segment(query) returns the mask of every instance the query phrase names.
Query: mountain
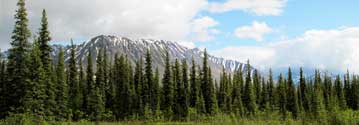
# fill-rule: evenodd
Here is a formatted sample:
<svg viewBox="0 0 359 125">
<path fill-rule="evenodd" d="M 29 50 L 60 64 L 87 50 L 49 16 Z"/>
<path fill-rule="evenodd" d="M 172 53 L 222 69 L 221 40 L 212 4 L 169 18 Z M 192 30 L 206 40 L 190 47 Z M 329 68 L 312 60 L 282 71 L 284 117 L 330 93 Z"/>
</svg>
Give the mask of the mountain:
<svg viewBox="0 0 359 125">
<path fill-rule="evenodd" d="M 171 58 L 171 62 L 174 62 L 176 58 L 180 60 L 185 59 L 190 66 L 191 64 L 191 58 L 193 57 L 196 63 L 200 65 L 202 64 L 203 51 L 197 48 L 190 49 L 181 45 L 176 42 L 162 40 L 146 39 L 132 39 L 124 37 L 120 37 L 105 35 L 101 35 L 93 38 L 79 45 L 76 45 L 76 57 L 77 61 L 83 60 L 84 64 L 86 65 L 86 58 L 90 50 L 92 53 L 94 61 L 97 55 L 98 50 L 105 49 L 108 55 L 112 60 L 116 53 L 120 55 L 124 55 L 128 57 L 133 66 L 137 60 L 144 57 L 148 48 L 152 55 L 154 69 L 158 68 L 160 72 L 164 72 L 165 58 L 165 53 L 168 49 Z M 209 56 L 209 64 L 212 69 L 213 75 L 217 78 L 219 77 L 223 66 L 228 72 L 232 72 L 240 68 L 246 69 L 244 64 L 240 62 L 233 60 L 228 60 L 210 55 Z M 55 59 L 60 47 L 63 47 L 65 51 L 65 61 L 69 60 L 70 50 L 70 46 L 53 45 L 53 50 L 52 55 Z"/>
</svg>

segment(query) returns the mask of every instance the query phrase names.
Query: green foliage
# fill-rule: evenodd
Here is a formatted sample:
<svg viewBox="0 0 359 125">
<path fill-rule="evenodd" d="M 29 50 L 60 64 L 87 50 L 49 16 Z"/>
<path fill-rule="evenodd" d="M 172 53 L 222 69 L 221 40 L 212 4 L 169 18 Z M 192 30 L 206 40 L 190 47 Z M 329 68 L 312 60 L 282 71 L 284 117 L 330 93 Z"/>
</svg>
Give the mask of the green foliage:
<svg viewBox="0 0 359 125">
<path fill-rule="evenodd" d="M 69 90 L 68 85 L 66 82 L 65 66 L 64 61 L 64 52 L 62 48 L 60 48 L 60 51 L 58 55 L 58 60 L 56 68 L 56 77 L 57 75 L 56 93 L 57 108 L 55 112 L 56 113 L 58 118 L 61 119 L 67 119 L 68 115 L 68 112 L 65 110 L 67 110 L 69 105 L 68 106 L 69 94 L 68 96 Z"/>
<path fill-rule="evenodd" d="M 28 23 L 27 14 L 25 6 L 25 0 L 19 0 L 17 4 L 18 7 L 16 11 L 15 18 L 15 25 L 12 34 L 11 48 L 9 49 L 9 53 L 7 61 L 7 79 L 6 86 L 4 94 L 5 94 L 5 102 L 6 108 L 4 112 L 23 112 L 24 106 L 24 101 L 20 101 L 25 97 L 26 91 L 26 85 L 29 81 L 29 66 L 28 68 L 29 56 L 30 45 L 28 41 L 31 34 L 28 27 Z"/>
<path fill-rule="evenodd" d="M 249 61 L 247 61 L 247 66 L 246 64 L 247 69 L 246 69 L 247 71 L 245 85 L 244 96 L 243 101 L 246 107 L 246 115 L 248 116 L 255 115 L 256 109 L 257 105 L 256 107 L 255 96 L 256 98 L 253 87 L 253 83 L 251 81 L 251 67 L 249 63 Z"/>
</svg>

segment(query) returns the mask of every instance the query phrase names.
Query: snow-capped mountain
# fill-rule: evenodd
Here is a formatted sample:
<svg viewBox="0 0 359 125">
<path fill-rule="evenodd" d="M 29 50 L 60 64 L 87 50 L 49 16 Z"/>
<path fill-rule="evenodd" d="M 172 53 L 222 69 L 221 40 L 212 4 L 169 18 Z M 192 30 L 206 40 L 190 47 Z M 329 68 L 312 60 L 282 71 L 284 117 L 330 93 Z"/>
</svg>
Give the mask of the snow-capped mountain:
<svg viewBox="0 0 359 125">
<path fill-rule="evenodd" d="M 164 70 L 165 60 L 165 53 L 168 49 L 171 58 L 171 62 L 174 62 L 175 58 L 180 60 L 185 59 L 189 65 L 193 56 L 196 63 L 200 65 L 202 64 L 203 51 L 197 48 L 192 49 L 185 47 L 181 45 L 176 42 L 167 41 L 163 40 L 143 39 L 131 39 L 124 37 L 109 36 L 105 35 L 100 35 L 89 40 L 79 45 L 76 45 L 76 58 L 78 61 L 82 60 L 86 65 L 86 58 L 90 50 L 93 56 L 93 60 L 97 56 L 98 50 L 102 49 L 106 50 L 107 53 L 112 60 L 116 53 L 120 55 L 124 55 L 128 57 L 130 61 L 134 64 L 136 60 L 144 57 L 148 48 L 152 54 L 153 64 L 152 62 L 154 68 L 159 68 L 160 73 Z M 240 62 L 232 60 L 228 60 L 209 55 L 209 65 L 211 66 L 214 77 L 219 77 L 223 66 L 228 72 L 232 72 L 241 67 L 244 69 L 246 69 L 244 64 Z M 70 51 L 69 46 L 53 45 L 53 51 L 52 55 L 55 57 L 58 53 L 60 47 L 63 47 L 65 52 L 65 60 L 69 60 Z"/>
</svg>

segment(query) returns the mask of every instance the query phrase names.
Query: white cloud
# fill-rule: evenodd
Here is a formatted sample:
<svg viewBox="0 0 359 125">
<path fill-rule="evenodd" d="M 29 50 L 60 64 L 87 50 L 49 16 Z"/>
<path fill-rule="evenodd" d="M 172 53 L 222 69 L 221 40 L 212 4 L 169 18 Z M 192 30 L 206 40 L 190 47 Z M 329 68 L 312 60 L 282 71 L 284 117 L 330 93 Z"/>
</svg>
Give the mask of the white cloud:
<svg viewBox="0 0 359 125">
<path fill-rule="evenodd" d="M 252 63 L 259 67 L 284 68 L 290 66 L 294 67 L 298 67 L 303 66 L 307 68 L 317 68 L 324 69 L 328 70 L 332 72 L 344 72 L 348 69 L 354 72 L 359 72 L 359 31 L 359 27 L 345 27 L 347 28 L 342 28 L 330 30 L 311 30 L 307 31 L 302 35 L 296 38 L 277 42 L 257 47 L 250 46 L 230 47 L 220 49 L 214 52 L 215 55 L 220 56 L 226 57 L 239 60 L 243 60 L 250 59 Z"/>
<path fill-rule="evenodd" d="M 282 12 L 283 6 L 284 8 L 286 4 L 286 0 L 227 0 L 227 1 L 223 3 L 215 2 L 209 4 L 209 11 L 215 13 L 219 13 L 236 10 L 246 11 L 247 12 L 257 14 L 255 15 L 265 16 L 269 15 L 274 16 L 280 15 Z"/>
<path fill-rule="evenodd" d="M 192 23 L 192 39 L 194 40 L 203 42 L 211 40 L 214 38 L 214 35 L 218 34 L 220 31 L 214 28 L 212 28 L 219 24 L 217 21 L 210 17 L 206 16 L 203 17 L 199 18 L 194 20 Z"/>
<path fill-rule="evenodd" d="M 263 41 L 263 36 L 267 34 L 272 32 L 273 31 L 271 27 L 268 26 L 265 22 L 261 22 L 253 21 L 251 26 L 244 26 L 236 28 L 234 32 L 234 35 L 239 38 L 246 39 L 253 39 L 257 41 Z"/>
<path fill-rule="evenodd" d="M 172 40 L 179 41 L 188 40 L 192 31 L 193 23 L 199 13 L 203 11 L 208 4 L 206 0 L 136 0 L 59 0 L 52 1 L 46 0 L 32 0 L 27 2 L 26 6 L 29 14 L 30 27 L 33 32 L 36 32 L 39 27 L 41 11 L 44 7 L 47 10 L 51 34 L 54 40 L 57 41 L 69 40 L 70 38 L 87 39 L 96 35 L 105 34 L 131 37 L 138 38 L 150 38 Z M 3 48 L 9 46 L 11 33 L 14 22 L 13 17 L 16 7 L 16 0 L 1 0 L 0 23 L 1 28 L 0 33 L 0 46 Z"/>
</svg>

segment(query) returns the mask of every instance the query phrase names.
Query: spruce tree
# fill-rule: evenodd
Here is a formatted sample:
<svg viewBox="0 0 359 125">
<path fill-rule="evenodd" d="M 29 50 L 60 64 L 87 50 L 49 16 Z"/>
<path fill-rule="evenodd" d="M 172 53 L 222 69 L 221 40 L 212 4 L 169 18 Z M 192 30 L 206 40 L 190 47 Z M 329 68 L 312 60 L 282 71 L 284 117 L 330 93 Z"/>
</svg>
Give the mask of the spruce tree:
<svg viewBox="0 0 359 125">
<path fill-rule="evenodd" d="M 283 80 L 282 74 L 280 74 L 278 80 L 277 95 L 278 93 L 278 103 L 279 111 L 283 120 L 285 120 L 287 116 L 287 107 L 286 109 L 287 104 L 287 100 L 286 95 L 287 95 L 284 81 Z"/>
<path fill-rule="evenodd" d="M 322 83 L 319 71 L 317 70 L 315 71 L 314 86 L 314 90 L 312 102 L 312 111 L 314 118 L 316 118 L 318 120 L 323 120 L 323 119 L 325 116 L 325 111 L 323 101 L 323 93 L 321 83 L 322 85 Z"/>
<path fill-rule="evenodd" d="M 267 85 L 263 76 L 261 82 L 262 82 L 261 87 L 262 85 L 261 93 L 260 108 L 262 111 L 267 111 L 268 108 L 269 110 L 269 98 L 268 85 L 267 87 L 268 82 Z"/>
<path fill-rule="evenodd" d="M 358 110 L 359 102 L 359 88 L 358 77 L 355 75 L 352 76 L 351 91 L 351 104 L 352 102 L 351 106 L 353 110 Z"/>
<path fill-rule="evenodd" d="M 53 113 L 56 113 L 58 118 L 61 119 L 66 119 L 68 116 L 68 112 L 67 112 L 69 104 L 68 102 L 69 100 L 69 87 L 67 83 L 66 82 L 66 77 L 64 59 L 64 52 L 62 48 L 61 47 L 58 56 L 56 70 L 57 81 L 56 86 L 56 95 L 57 111 Z"/>
<path fill-rule="evenodd" d="M 69 95 L 70 103 L 73 115 L 73 120 L 75 120 L 76 121 L 80 119 L 80 108 L 81 104 L 80 103 L 81 101 L 80 96 L 81 94 L 79 86 L 78 71 L 76 64 L 75 51 L 75 45 L 73 45 L 72 39 L 71 41 L 70 57 L 69 61 L 68 72 L 68 83 L 70 88 L 69 91 Z"/>
<path fill-rule="evenodd" d="M 101 116 L 104 110 L 104 102 L 103 102 L 99 87 L 96 84 L 94 78 L 93 66 L 92 59 L 92 54 L 89 50 L 89 53 L 87 59 L 87 78 L 87 101 L 87 107 L 86 105 L 87 110 L 86 111 L 89 119 L 93 121 L 97 121 L 101 119 Z"/>
<path fill-rule="evenodd" d="M 246 111 L 247 115 L 255 115 L 256 110 L 256 106 L 255 97 L 256 97 L 253 89 L 254 89 L 252 84 L 253 84 L 251 80 L 252 79 L 251 76 L 251 67 L 249 63 L 249 59 L 247 62 L 246 68 L 247 66 L 247 72 L 246 76 L 245 85 L 244 96 L 243 101 L 246 107 Z"/>
<path fill-rule="evenodd" d="M 9 111 L 12 112 L 21 112 L 23 105 L 23 99 L 25 95 L 25 86 L 29 80 L 28 77 L 29 72 L 28 65 L 28 56 L 30 48 L 30 44 L 29 44 L 28 40 L 31 35 L 30 31 L 28 27 L 28 23 L 27 14 L 25 6 L 25 0 L 19 0 L 17 4 L 18 7 L 16 11 L 15 18 L 15 24 L 14 29 L 12 33 L 12 37 L 11 47 L 9 51 L 7 67 L 7 78 L 5 96 L 6 107 L 5 112 Z"/>
<path fill-rule="evenodd" d="M 41 24 L 41 28 L 39 30 L 39 36 L 38 40 L 39 44 L 39 48 L 41 52 L 41 59 L 45 69 L 48 70 L 49 70 L 51 62 L 51 56 L 50 58 L 51 49 L 51 45 L 50 47 L 49 43 L 51 39 L 50 34 L 48 27 L 48 24 L 46 11 L 47 10 L 43 9 L 42 14 Z"/>
<path fill-rule="evenodd" d="M 269 73 L 268 84 L 267 82 L 268 86 L 268 90 L 267 88 L 269 98 L 270 108 L 272 112 L 275 108 L 276 102 L 275 100 L 276 100 L 275 96 L 276 98 L 275 89 L 273 77 L 272 69 L 269 69 Z"/>
<path fill-rule="evenodd" d="M 256 104 L 259 105 L 261 98 L 261 86 L 260 79 L 261 75 L 260 77 L 259 73 L 257 69 L 254 69 L 253 80 L 254 89 L 255 97 Z"/>
<path fill-rule="evenodd" d="M 338 104 L 340 108 L 340 109 L 344 110 L 342 109 L 346 109 L 347 105 L 346 107 L 346 102 L 343 89 L 343 86 L 341 82 L 339 74 L 338 76 L 337 74 L 334 85 L 336 96 L 337 99 L 339 104 Z"/>
<path fill-rule="evenodd" d="M 199 86 L 197 80 L 198 82 L 196 75 L 197 77 L 196 70 L 196 66 L 193 56 L 192 58 L 192 64 L 190 72 L 190 107 L 196 107 L 196 104 L 198 104 L 199 98 Z"/>
<path fill-rule="evenodd" d="M 143 113 L 142 108 L 143 110 L 142 97 L 141 99 L 142 92 L 143 76 L 144 76 L 143 73 L 143 61 L 141 57 L 136 63 L 135 71 L 134 76 L 134 90 L 135 96 L 133 100 L 134 101 L 135 109 L 134 107 L 136 113 L 141 114 Z"/>
<path fill-rule="evenodd" d="M 49 44 L 50 40 L 51 40 L 50 33 L 48 29 L 48 25 L 47 16 L 45 9 L 42 12 L 41 27 L 39 30 L 39 35 L 38 39 L 40 54 L 41 59 L 43 66 L 44 71 L 45 69 L 45 80 L 44 78 L 46 85 L 46 93 L 48 97 L 47 98 L 45 102 L 46 114 L 47 116 L 51 116 L 56 109 L 53 107 L 56 107 L 55 94 L 55 89 L 54 80 L 53 82 L 51 78 L 53 70 L 52 69 L 50 53 L 51 53 L 51 48 Z"/>
<path fill-rule="evenodd" d="M 291 112 L 294 118 L 297 118 L 298 116 L 299 111 L 298 102 L 297 98 L 296 91 L 293 80 L 292 79 L 292 75 L 291 68 L 288 68 L 288 72 L 287 89 L 287 110 Z"/>
<path fill-rule="evenodd" d="M 145 63 L 145 87 L 144 91 L 145 95 L 143 96 L 147 97 L 144 99 L 144 103 L 150 106 L 150 109 L 153 111 L 155 111 L 157 107 L 158 100 L 155 100 L 155 99 L 157 95 L 156 93 L 159 92 L 155 89 L 153 79 L 152 61 L 151 53 L 149 49 L 148 49 L 146 54 Z"/>
<path fill-rule="evenodd" d="M 119 119 L 125 119 L 129 118 L 130 115 L 132 115 L 132 109 L 131 109 L 133 101 L 132 99 L 133 97 L 133 93 L 132 91 L 130 82 L 131 78 L 131 72 L 128 72 L 131 70 L 129 65 L 131 64 L 127 61 L 127 56 L 124 60 L 122 56 L 121 56 L 118 64 L 120 65 L 118 66 L 120 70 L 118 75 L 123 77 L 122 78 L 122 79 L 118 85 L 116 103 L 117 112 L 116 112 L 118 120 Z"/>
<path fill-rule="evenodd" d="M 96 81 L 96 85 L 99 89 L 101 97 L 102 96 L 104 102 L 105 100 L 104 101 L 105 89 L 105 75 L 104 77 L 105 73 L 104 75 L 105 70 L 104 72 L 103 56 L 103 51 L 104 50 L 100 49 L 97 54 L 96 63 L 96 68 L 97 68 L 95 76 L 96 76 L 95 83 Z"/>
<path fill-rule="evenodd" d="M 172 74 L 170 62 L 169 52 L 167 51 L 166 50 L 165 64 L 165 68 L 162 81 L 163 88 L 162 93 L 163 91 L 164 100 L 162 102 L 162 109 L 164 110 L 165 114 L 166 117 L 171 116 L 173 112 L 172 107 L 173 109 L 174 99 L 174 85 L 172 81 Z"/>
<path fill-rule="evenodd" d="M 300 93 L 299 99 L 301 102 L 302 106 L 305 111 L 309 111 L 309 104 L 310 100 L 308 100 L 307 89 L 306 81 L 305 77 L 303 73 L 303 69 L 301 66 L 300 71 L 299 85 L 299 89 Z"/>
<path fill-rule="evenodd" d="M 6 90 L 6 77 L 7 79 L 6 72 L 6 65 L 5 67 L 6 63 L 5 60 L 0 59 L 0 119 L 4 118 L 6 114 L 6 110 L 7 106 L 5 100 L 6 102 L 5 92 L 6 92 L 5 88 Z M 1 59 L 1 54 L 0 57 Z"/>
<path fill-rule="evenodd" d="M 351 95 L 352 95 L 351 92 L 351 88 L 349 75 L 349 71 L 347 69 L 347 72 L 344 76 L 344 93 L 346 101 L 347 106 L 350 108 L 352 108 Z"/>
<path fill-rule="evenodd" d="M 41 53 L 39 49 L 39 45 L 37 41 L 36 40 L 33 44 L 32 50 L 30 54 L 30 63 L 29 68 L 30 72 L 29 77 L 31 80 L 30 82 L 27 82 L 25 90 L 24 104 L 24 108 L 25 112 L 32 113 L 38 116 L 39 117 L 43 117 L 47 111 L 46 109 L 45 111 L 45 102 L 47 98 L 46 92 L 45 77 L 45 71 L 42 64 L 40 54 L 41 56 Z"/>
<path fill-rule="evenodd" d="M 208 57 L 206 49 L 204 52 L 203 65 L 202 64 L 201 78 L 201 89 L 203 98 L 204 98 L 206 113 L 210 114 L 214 114 L 216 111 L 217 105 L 214 88 L 213 82 L 210 69 L 208 65 Z"/>
<path fill-rule="evenodd" d="M 86 112 L 87 92 L 88 94 L 87 89 L 87 85 L 85 73 L 83 66 L 83 61 L 84 60 L 80 59 L 79 64 L 79 83 L 81 96 L 80 99 L 81 99 L 80 103 L 81 107 L 81 111 L 85 113 Z"/>
<path fill-rule="evenodd" d="M 232 108 L 234 113 L 240 116 L 243 116 L 244 110 L 242 101 L 241 90 L 240 83 L 244 81 L 241 80 L 243 80 L 242 75 L 242 67 L 240 67 L 235 73 L 233 77 L 233 81 L 232 98 Z"/>
</svg>

